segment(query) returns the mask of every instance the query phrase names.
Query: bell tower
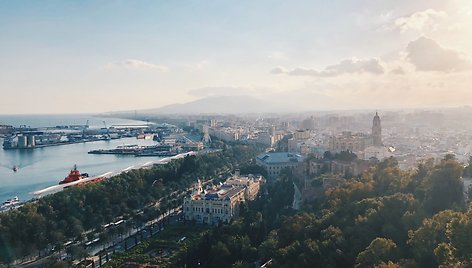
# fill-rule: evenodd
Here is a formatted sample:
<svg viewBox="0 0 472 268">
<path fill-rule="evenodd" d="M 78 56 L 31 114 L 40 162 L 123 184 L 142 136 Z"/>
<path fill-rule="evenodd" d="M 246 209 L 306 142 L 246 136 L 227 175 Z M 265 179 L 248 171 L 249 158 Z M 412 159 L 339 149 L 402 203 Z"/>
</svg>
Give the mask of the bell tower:
<svg viewBox="0 0 472 268">
<path fill-rule="evenodd" d="M 382 146 L 381 133 L 381 121 L 379 116 L 377 112 L 376 113 L 373 119 L 372 132 L 373 146 Z"/>
</svg>

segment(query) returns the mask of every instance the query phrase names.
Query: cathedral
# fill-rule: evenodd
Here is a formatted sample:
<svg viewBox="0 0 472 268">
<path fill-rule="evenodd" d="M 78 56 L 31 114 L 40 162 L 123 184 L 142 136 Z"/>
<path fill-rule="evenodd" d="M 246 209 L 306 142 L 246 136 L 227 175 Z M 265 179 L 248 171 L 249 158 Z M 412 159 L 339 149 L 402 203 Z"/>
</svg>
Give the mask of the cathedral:
<svg viewBox="0 0 472 268">
<path fill-rule="evenodd" d="M 372 142 L 372 146 L 367 146 L 363 151 L 361 155 L 362 158 L 368 160 L 366 159 L 377 158 L 378 160 L 382 160 L 392 156 L 392 153 L 383 145 L 382 141 L 381 132 L 382 134 L 381 125 L 381 121 L 379 116 L 377 112 L 376 113 L 373 119 L 371 138 Z"/>
<path fill-rule="evenodd" d="M 366 133 L 360 133 L 354 134 L 349 131 L 345 131 L 340 135 L 335 135 L 330 137 L 329 144 L 329 149 L 331 152 L 338 153 L 342 151 L 350 151 L 355 153 L 362 158 L 366 157 L 367 158 L 374 157 L 382 159 L 389 155 L 382 143 L 381 131 L 381 121 L 380 117 L 377 112 L 373 118 L 372 131 L 370 135 Z"/>
</svg>

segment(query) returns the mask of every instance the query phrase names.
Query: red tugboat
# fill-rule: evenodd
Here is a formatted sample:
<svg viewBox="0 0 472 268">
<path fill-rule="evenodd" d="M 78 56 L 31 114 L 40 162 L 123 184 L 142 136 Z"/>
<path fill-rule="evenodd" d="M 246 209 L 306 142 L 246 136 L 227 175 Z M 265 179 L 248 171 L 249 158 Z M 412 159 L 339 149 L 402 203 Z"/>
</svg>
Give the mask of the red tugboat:
<svg viewBox="0 0 472 268">
<path fill-rule="evenodd" d="M 65 184 L 77 181 L 84 180 L 84 181 L 78 183 L 73 185 L 74 186 L 80 186 L 85 184 L 90 183 L 96 182 L 104 180 L 104 177 L 90 178 L 89 177 L 88 173 L 79 173 L 81 172 L 77 170 L 77 165 L 74 165 L 74 169 L 70 171 L 69 175 L 63 180 L 58 183 L 61 184 Z M 70 187 L 70 185 L 65 187 L 65 188 Z"/>
<path fill-rule="evenodd" d="M 85 174 L 81 174 L 80 171 L 77 170 L 77 165 L 74 165 L 74 169 L 70 171 L 69 175 L 63 180 L 58 183 L 60 184 L 64 184 L 76 181 L 81 180 L 88 177 L 88 174 L 84 173 Z"/>
</svg>

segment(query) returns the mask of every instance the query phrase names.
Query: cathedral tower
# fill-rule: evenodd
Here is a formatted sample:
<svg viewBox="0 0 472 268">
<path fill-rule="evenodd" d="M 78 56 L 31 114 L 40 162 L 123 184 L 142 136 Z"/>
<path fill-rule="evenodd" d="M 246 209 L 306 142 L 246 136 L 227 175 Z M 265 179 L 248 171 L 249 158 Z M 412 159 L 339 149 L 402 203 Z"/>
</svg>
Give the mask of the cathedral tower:
<svg viewBox="0 0 472 268">
<path fill-rule="evenodd" d="M 377 112 L 376 113 L 373 119 L 372 133 L 373 145 L 374 146 L 382 146 L 381 133 L 381 121 L 379 116 Z"/>
</svg>

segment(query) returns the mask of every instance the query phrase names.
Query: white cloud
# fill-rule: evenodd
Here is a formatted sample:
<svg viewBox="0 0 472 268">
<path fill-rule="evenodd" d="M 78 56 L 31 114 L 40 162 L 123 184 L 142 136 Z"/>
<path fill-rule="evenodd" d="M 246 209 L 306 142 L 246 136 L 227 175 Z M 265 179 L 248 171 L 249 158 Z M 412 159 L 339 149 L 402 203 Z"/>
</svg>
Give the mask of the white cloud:
<svg viewBox="0 0 472 268">
<path fill-rule="evenodd" d="M 453 73 L 447 75 L 447 79 L 442 75 L 430 72 L 419 72 L 413 73 L 405 72 L 400 79 L 395 74 L 378 76 L 373 76 L 368 79 L 358 79 L 361 77 L 346 76 L 328 80 L 324 79 L 314 79 L 307 82 L 306 86 L 296 91 L 290 92 L 285 95 L 279 95 L 278 98 L 296 103 L 301 107 L 312 107 L 312 109 L 355 109 L 360 107 L 367 108 L 394 108 L 448 106 L 469 104 L 466 101 L 472 97 L 472 93 L 469 86 L 472 81 L 472 77 L 466 73 Z"/>
<path fill-rule="evenodd" d="M 287 70 L 283 67 L 279 66 L 271 70 L 271 74 L 285 74 L 295 76 L 308 76 L 327 77 L 331 77 L 340 75 L 345 74 L 363 73 L 367 73 L 379 75 L 384 73 L 385 69 L 381 60 L 377 58 L 362 59 L 353 58 L 349 59 L 346 59 L 336 64 L 327 66 L 322 70 L 320 71 L 312 69 L 302 68 L 296 68 L 292 70 Z"/>
<path fill-rule="evenodd" d="M 283 74 L 288 72 L 288 70 L 281 66 L 278 66 L 276 67 L 269 72 L 272 74 Z"/>
<path fill-rule="evenodd" d="M 399 66 L 395 68 L 390 71 L 393 74 L 400 75 L 404 75 L 406 72 L 402 66 Z"/>
<path fill-rule="evenodd" d="M 423 71 L 430 71 L 453 72 L 468 70 L 472 68 L 472 61 L 459 52 L 454 50 L 441 47 L 435 40 L 425 37 L 420 37 L 420 38 L 409 43 L 406 49 L 406 57 L 416 68 L 416 70 Z"/>
<path fill-rule="evenodd" d="M 427 10 L 416 12 L 408 16 L 401 17 L 397 18 L 394 22 L 393 29 L 399 29 L 402 33 L 410 30 L 414 30 L 423 33 L 426 31 L 436 30 L 439 21 L 447 17 L 447 13 L 443 11 L 439 11 L 432 9 L 427 9 Z"/>
<path fill-rule="evenodd" d="M 105 66 L 108 68 L 122 68 L 131 69 L 150 70 L 154 70 L 162 72 L 168 71 L 168 67 L 161 65 L 154 64 L 146 62 L 141 60 L 133 59 L 128 59 L 120 62 L 110 63 Z"/>
</svg>

